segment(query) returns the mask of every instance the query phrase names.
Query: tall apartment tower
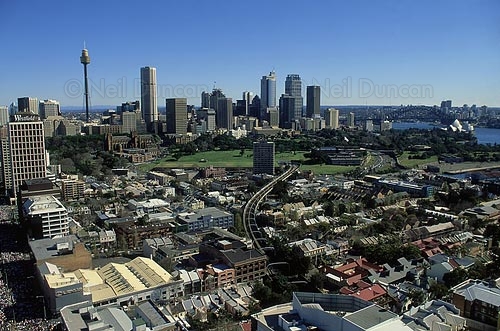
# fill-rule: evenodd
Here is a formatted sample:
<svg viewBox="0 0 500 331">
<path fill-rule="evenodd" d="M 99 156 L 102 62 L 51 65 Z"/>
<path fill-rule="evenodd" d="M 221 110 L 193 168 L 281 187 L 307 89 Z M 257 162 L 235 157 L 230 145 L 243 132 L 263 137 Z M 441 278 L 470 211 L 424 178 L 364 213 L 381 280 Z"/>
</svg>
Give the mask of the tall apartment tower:
<svg viewBox="0 0 500 331">
<path fill-rule="evenodd" d="M 172 134 L 187 134 L 187 121 L 188 123 L 187 114 L 187 98 L 167 98 L 166 101 L 166 119 L 167 133 Z"/>
<path fill-rule="evenodd" d="M 348 115 L 347 122 L 347 126 L 350 127 L 355 127 L 355 114 L 352 112 L 351 111 Z"/>
<path fill-rule="evenodd" d="M 274 175 L 275 151 L 275 147 L 274 142 L 261 141 L 253 143 L 253 174 L 267 174 Z"/>
<path fill-rule="evenodd" d="M 30 114 L 20 113 L 13 116 L 8 124 L 8 138 L 7 136 L 8 151 L 3 151 L 2 157 L 3 167 L 3 177 L 5 188 L 11 196 L 15 196 L 18 189 L 24 180 L 31 179 L 43 178 L 47 176 L 46 167 L 47 169 L 47 163 L 44 136 L 43 122 L 39 120 L 38 114 Z"/>
<path fill-rule="evenodd" d="M 41 119 L 45 119 L 50 116 L 57 116 L 61 115 L 59 102 L 55 100 L 41 100 L 39 106 L 39 114 L 41 118 Z"/>
<path fill-rule="evenodd" d="M 216 121 L 217 127 L 222 129 L 233 130 L 233 107 L 231 98 L 218 98 L 218 104 L 216 112 Z"/>
<path fill-rule="evenodd" d="M 141 96 L 142 112 L 148 131 L 153 132 L 155 123 L 159 121 L 158 120 L 157 91 L 156 68 L 150 67 L 141 67 Z"/>
<path fill-rule="evenodd" d="M 21 97 L 23 98 L 18 98 L 18 112 L 23 112 L 35 114 L 39 115 L 39 103 L 37 98 L 25 97 Z"/>
<path fill-rule="evenodd" d="M 306 117 L 311 118 L 320 116 L 320 86 L 307 86 L 306 95 L 306 101 L 307 99 L 306 108 Z"/>
<path fill-rule="evenodd" d="M 276 75 L 274 71 L 272 71 L 266 76 L 262 76 L 261 81 L 261 93 L 260 97 L 261 113 L 262 115 L 268 108 L 272 108 L 276 107 Z"/>
<path fill-rule="evenodd" d="M 332 108 L 328 108 L 325 113 L 325 115 L 326 127 L 332 129 L 337 130 L 339 127 L 339 110 Z"/>
</svg>

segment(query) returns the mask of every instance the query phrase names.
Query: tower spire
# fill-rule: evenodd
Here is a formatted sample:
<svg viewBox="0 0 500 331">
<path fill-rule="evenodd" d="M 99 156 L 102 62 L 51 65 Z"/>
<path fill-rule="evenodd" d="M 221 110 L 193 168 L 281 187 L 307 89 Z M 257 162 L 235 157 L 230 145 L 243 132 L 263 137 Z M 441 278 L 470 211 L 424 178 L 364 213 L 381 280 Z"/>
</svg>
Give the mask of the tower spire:
<svg viewBox="0 0 500 331">
<path fill-rule="evenodd" d="M 85 40 L 84 42 L 84 48 L 81 55 L 80 60 L 84 67 L 84 77 L 85 93 L 84 91 L 85 96 L 85 100 L 86 118 L 86 122 L 89 122 L 89 97 L 88 84 L 87 65 L 90 64 L 90 57 L 88 53 L 88 51 L 85 47 Z"/>
</svg>

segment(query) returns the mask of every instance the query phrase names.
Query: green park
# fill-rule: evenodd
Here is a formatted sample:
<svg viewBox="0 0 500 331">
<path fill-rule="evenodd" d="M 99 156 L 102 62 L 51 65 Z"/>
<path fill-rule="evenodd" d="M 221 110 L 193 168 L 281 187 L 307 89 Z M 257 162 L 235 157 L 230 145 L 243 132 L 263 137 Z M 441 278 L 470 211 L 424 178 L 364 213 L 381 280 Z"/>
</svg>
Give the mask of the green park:
<svg viewBox="0 0 500 331">
<path fill-rule="evenodd" d="M 184 155 L 177 159 L 172 156 L 168 156 L 164 158 L 140 165 L 138 168 L 143 171 L 148 171 L 157 168 L 201 168 L 213 166 L 214 167 L 239 168 L 251 168 L 253 163 L 253 151 L 244 149 L 242 154 L 241 150 L 222 151 L 218 150 L 201 152 L 191 155 Z M 316 174 L 338 174 L 348 172 L 356 168 L 352 166 L 341 166 L 321 164 L 307 164 L 308 159 L 304 156 L 309 152 L 303 151 L 297 151 L 295 152 L 284 152 L 275 154 L 275 161 L 277 166 L 284 162 L 289 162 L 293 161 L 302 163 L 301 169 L 304 171 L 312 171 Z"/>
</svg>

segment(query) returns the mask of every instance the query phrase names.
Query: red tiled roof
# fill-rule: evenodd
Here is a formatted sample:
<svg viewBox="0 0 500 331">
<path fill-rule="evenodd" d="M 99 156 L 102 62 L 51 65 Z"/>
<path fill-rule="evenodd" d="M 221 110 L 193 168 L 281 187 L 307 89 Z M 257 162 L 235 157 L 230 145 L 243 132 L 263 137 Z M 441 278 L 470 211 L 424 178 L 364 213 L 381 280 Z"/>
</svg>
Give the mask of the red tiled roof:
<svg viewBox="0 0 500 331">
<path fill-rule="evenodd" d="M 376 299 L 388 293 L 378 284 L 370 284 L 363 281 L 359 281 L 351 286 L 345 286 L 340 289 L 340 294 L 352 295 L 368 301 Z"/>
</svg>

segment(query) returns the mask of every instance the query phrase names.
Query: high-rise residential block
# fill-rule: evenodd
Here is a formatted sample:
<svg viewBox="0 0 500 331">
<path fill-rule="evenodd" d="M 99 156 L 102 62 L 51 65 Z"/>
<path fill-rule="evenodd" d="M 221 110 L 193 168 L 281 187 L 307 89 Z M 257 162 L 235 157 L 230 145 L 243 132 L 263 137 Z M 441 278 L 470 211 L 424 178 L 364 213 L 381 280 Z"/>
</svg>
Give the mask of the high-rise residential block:
<svg viewBox="0 0 500 331">
<path fill-rule="evenodd" d="M 339 110 L 332 108 L 328 108 L 325 113 L 325 115 L 326 127 L 335 130 L 339 128 Z"/>
<path fill-rule="evenodd" d="M 275 147 L 274 142 L 261 141 L 253 143 L 253 174 L 267 174 L 274 175 L 275 151 Z"/>
<path fill-rule="evenodd" d="M 350 127 L 355 127 L 355 114 L 352 112 L 351 111 L 348 115 L 347 120 L 347 126 Z"/>
</svg>

